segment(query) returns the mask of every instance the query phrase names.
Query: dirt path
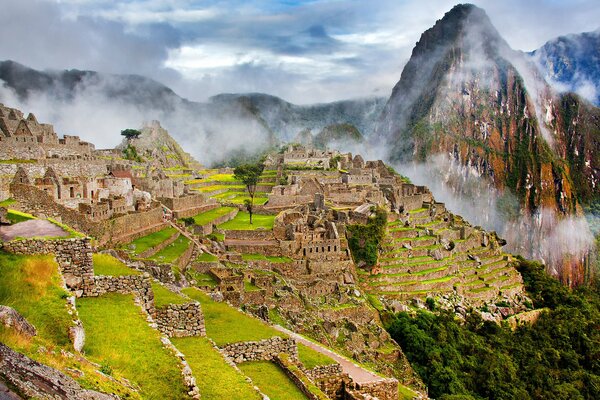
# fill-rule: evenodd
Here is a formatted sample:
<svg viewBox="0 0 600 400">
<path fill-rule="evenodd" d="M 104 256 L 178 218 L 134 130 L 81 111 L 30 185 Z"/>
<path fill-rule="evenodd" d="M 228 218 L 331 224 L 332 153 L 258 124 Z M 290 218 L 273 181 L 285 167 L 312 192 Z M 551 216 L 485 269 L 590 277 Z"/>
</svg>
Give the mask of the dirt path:
<svg viewBox="0 0 600 400">
<path fill-rule="evenodd" d="M 324 347 L 309 340 L 289 330 L 278 325 L 274 325 L 274 328 L 292 337 L 298 342 L 303 344 L 320 353 L 332 358 L 340 364 L 344 372 L 348 374 L 356 383 L 364 383 L 382 380 L 385 379 L 359 366 Z"/>
<path fill-rule="evenodd" d="M 7 226 L 0 226 L 0 239 L 7 241 L 11 240 L 17 237 L 29 238 L 32 237 L 64 237 L 69 236 L 69 233 L 53 223 L 46 220 L 34 219 Z"/>
</svg>

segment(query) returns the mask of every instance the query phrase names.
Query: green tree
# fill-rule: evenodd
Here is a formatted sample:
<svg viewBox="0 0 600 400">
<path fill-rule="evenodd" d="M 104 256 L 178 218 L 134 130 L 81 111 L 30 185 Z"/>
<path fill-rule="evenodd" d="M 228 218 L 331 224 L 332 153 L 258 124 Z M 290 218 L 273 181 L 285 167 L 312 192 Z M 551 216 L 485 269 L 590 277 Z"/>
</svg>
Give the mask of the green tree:
<svg viewBox="0 0 600 400">
<path fill-rule="evenodd" d="M 246 187 L 250 198 L 245 200 L 244 203 L 249 214 L 250 225 L 252 222 L 254 199 L 257 185 L 264 168 L 264 164 L 260 163 L 256 163 L 254 164 L 242 164 L 234 169 L 234 174 L 235 178 L 243 183 Z"/>
<path fill-rule="evenodd" d="M 141 135 L 141 131 L 134 129 L 125 129 L 121 131 L 121 135 L 126 137 L 128 139 L 136 139 Z"/>
</svg>

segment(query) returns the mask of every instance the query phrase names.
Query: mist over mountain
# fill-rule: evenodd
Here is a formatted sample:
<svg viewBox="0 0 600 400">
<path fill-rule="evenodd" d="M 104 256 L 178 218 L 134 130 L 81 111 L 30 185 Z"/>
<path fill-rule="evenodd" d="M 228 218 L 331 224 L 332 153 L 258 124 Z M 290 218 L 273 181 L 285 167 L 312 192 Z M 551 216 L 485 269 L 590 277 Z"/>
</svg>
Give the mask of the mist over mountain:
<svg viewBox="0 0 600 400">
<path fill-rule="evenodd" d="M 540 48 L 531 53 L 533 58 L 548 81 L 554 85 L 558 90 L 575 92 L 593 103 L 597 106 L 600 105 L 600 29 L 592 32 L 562 36 L 549 41 Z"/>
<path fill-rule="evenodd" d="M 422 35 L 386 105 L 371 142 L 386 144 L 388 157 L 398 163 L 405 163 L 404 170 L 433 187 L 434 193 L 449 203 L 453 209 L 468 216 L 472 221 L 497 230 L 506 237 L 513 251 L 546 261 L 554 273 L 570 283 L 583 281 L 585 259 L 592 244 L 592 237 L 581 218 L 581 204 L 590 202 L 597 198 L 600 161 L 597 154 L 600 147 L 598 110 L 574 95 L 559 95 L 547 84 L 535 65 L 526 54 L 512 50 L 492 24 L 484 11 L 472 5 L 457 5 Z M 561 225 L 583 226 L 574 233 Z M 568 242 L 561 235 L 567 233 L 578 240 Z"/>
<path fill-rule="evenodd" d="M 33 111 L 43 119 L 53 121 L 59 132 L 77 134 L 104 147 L 114 147 L 120 140 L 118 132 L 126 127 L 139 127 L 144 121 L 157 120 L 182 144 L 184 148 L 202 162 L 210 164 L 227 158 L 228 154 L 241 151 L 250 153 L 275 144 L 281 140 L 291 140 L 300 130 L 308 128 L 317 132 L 331 124 L 350 123 L 362 131 L 369 131 L 382 110 L 385 99 L 381 98 L 350 100 L 331 103 L 303 106 L 295 105 L 276 97 L 258 93 L 248 94 L 226 94 L 215 96 L 205 103 L 193 102 L 179 96 L 169 88 L 153 80 L 137 75 L 125 75 L 105 74 L 93 71 L 68 70 L 62 71 L 38 71 L 12 61 L 0 62 L 0 80 L 4 82 L 0 90 L 0 100 Z"/>
</svg>

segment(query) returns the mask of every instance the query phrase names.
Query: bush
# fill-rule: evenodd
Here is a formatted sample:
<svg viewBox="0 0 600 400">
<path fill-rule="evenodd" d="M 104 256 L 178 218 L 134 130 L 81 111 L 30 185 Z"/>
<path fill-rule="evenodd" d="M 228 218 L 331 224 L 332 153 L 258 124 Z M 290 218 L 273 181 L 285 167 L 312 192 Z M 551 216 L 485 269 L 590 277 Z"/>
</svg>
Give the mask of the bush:
<svg viewBox="0 0 600 400">
<path fill-rule="evenodd" d="M 374 216 L 370 217 L 367 224 L 356 224 L 347 226 L 347 234 L 348 244 L 356 264 L 363 262 L 368 266 L 373 266 L 377 263 L 380 244 L 384 237 L 385 233 L 385 228 L 387 221 L 387 212 L 381 208 L 376 208 Z"/>
</svg>

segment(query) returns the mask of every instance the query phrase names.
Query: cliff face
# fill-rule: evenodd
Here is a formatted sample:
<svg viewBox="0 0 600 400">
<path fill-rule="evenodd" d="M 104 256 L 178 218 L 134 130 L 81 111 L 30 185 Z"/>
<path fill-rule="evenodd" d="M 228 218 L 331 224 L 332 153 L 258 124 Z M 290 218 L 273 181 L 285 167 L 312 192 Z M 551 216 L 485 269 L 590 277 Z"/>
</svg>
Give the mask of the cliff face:
<svg viewBox="0 0 600 400">
<path fill-rule="evenodd" d="M 588 248 L 569 249 L 570 256 L 558 257 L 543 241 L 564 218 L 581 215 L 581 202 L 589 202 L 598 195 L 598 129 L 600 125 L 597 109 L 573 95 L 559 96 L 551 90 L 527 56 L 511 49 L 494 28 L 483 10 L 471 5 L 458 5 L 422 35 L 381 116 L 375 137 L 393 146 L 390 155 L 392 160 L 426 162 L 433 155 L 442 154 L 459 174 L 468 174 L 486 179 L 498 199 L 506 194 L 515 195 L 520 207 L 505 218 L 500 228 L 512 247 L 527 256 L 544 259 L 555 273 L 569 283 L 580 282 Z M 472 189 L 448 181 L 449 187 L 459 195 L 480 196 Z"/>
</svg>

